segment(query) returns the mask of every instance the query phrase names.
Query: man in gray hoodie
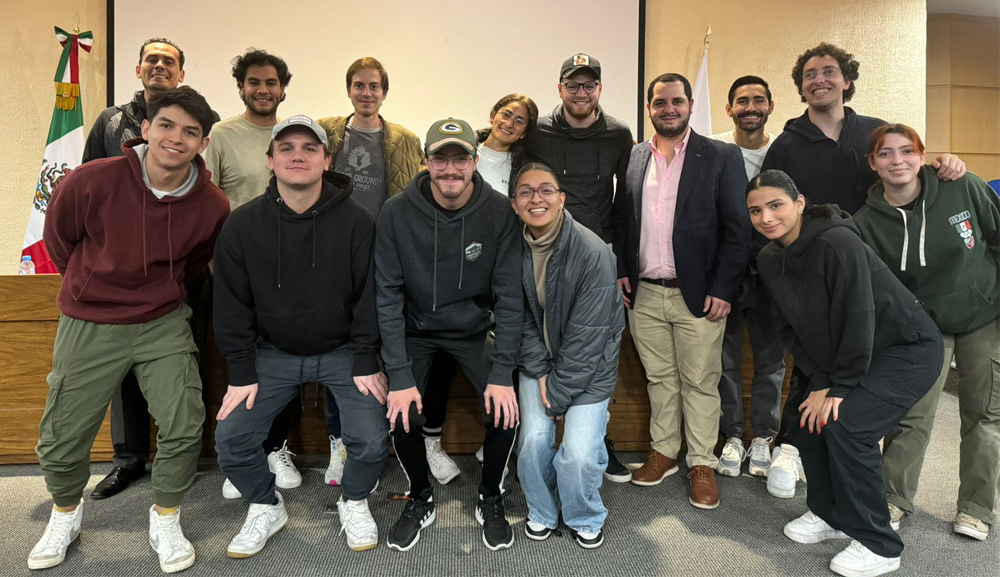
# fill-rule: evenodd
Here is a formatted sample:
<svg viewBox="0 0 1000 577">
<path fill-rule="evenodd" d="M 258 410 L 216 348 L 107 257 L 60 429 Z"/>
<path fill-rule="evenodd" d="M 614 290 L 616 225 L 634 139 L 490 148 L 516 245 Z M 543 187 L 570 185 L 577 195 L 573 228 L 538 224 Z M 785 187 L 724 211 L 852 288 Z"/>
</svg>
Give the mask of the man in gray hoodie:
<svg viewBox="0 0 1000 577">
<path fill-rule="evenodd" d="M 492 189 L 475 171 L 477 163 L 475 133 L 467 122 L 450 118 L 436 122 L 428 132 L 425 149 L 427 170 L 420 172 L 404 191 L 386 202 L 379 217 L 375 249 L 378 323 L 383 338 L 382 355 L 389 378 L 388 413 L 396 454 L 411 484 L 403 514 L 393 527 L 386 543 L 391 548 L 406 552 L 418 541 L 420 531 L 435 519 L 433 491 L 428 479 L 426 448 L 421 434 L 423 393 L 432 356 L 439 350 L 455 358 L 477 391 L 485 413 L 484 465 L 476 516 L 483 527 L 483 542 L 492 550 L 507 548 L 513 544 L 513 533 L 504 515 L 500 482 L 515 439 L 518 411 L 512 380 L 523 312 L 519 223 L 506 196 Z M 495 339 L 489 354 L 487 334 L 495 318 Z"/>
</svg>

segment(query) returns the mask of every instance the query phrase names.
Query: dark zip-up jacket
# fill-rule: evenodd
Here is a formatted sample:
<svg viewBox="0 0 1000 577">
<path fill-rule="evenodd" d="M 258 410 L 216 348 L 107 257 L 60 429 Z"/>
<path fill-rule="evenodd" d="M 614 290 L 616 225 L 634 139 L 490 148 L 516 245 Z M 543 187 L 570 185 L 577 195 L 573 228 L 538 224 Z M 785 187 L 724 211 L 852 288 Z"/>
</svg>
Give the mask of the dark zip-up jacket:
<svg viewBox="0 0 1000 577">
<path fill-rule="evenodd" d="M 783 131 L 775 140 L 769 149 L 762 166 L 762 170 L 779 169 L 788 174 L 795 182 L 801 192 L 814 204 L 837 204 L 852 215 L 864 205 L 868 189 L 878 178 L 869 166 L 866 156 L 872 132 L 886 122 L 880 119 L 858 115 L 850 107 L 845 107 L 845 121 L 838 141 L 831 140 L 809 119 L 807 110 L 802 116 L 787 121 Z"/>
<path fill-rule="evenodd" d="M 923 314 L 921 305 L 861 238 L 851 217 L 835 205 L 821 205 L 808 210 L 804 218 L 799 237 L 787 248 L 774 240 L 761 251 L 758 261 L 760 275 L 771 296 L 774 318 L 785 345 L 794 356 L 796 365 L 809 377 L 809 392 L 829 388 L 828 396 L 844 397 L 855 387 L 861 385 L 878 397 L 901 406 L 912 406 L 913 393 L 896 382 L 865 379 L 873 358 L 881 356 L 890 346 L 911 344 L 929 337 L 905 330 L 915 314 Z"/>
<path fill-rule="evenodd" d="M 525 240 L 522 255 L 522 283 L 525 296 L 525 314 L 520 348 L 519 365 L 525 374 L 536 379 L 547 374 L 547 397 L 552 407 L 545 411 L 551 416 L 563 415 L 570 407 L 601 402 L 611 397 L 616 385 L 622 331 L 625 325 L 621 293 L 616 284 L 616 259 L 610 248 L 595 234 L 576 222 L 567 210 L 562 229 L 547 263 L 545 283 L 546 307 L 542 312 L 535 283 L 532 253 Z M 544 332 L 547 328 L 551 355 L 545 345 Z"/>
<path fill-rule="evenodd" d="M 1000 199 L 981 178 L 969 172 L 957 181 L 940 181 L 933 166 L 924 166 L 920 173 L 921 193 L 912 211 L 891 206 L 886 202 L 881 181 L 870 188 L 866 204 L 854 217 L 862 237 L 886 263 L 896 276 L 925 306 L 938 327 L 945 333 L 960 334 L 977 330 L 1000 316 Z"/>
<path fill-rule="evenodd" d="M 135 92 L 132 100 L 126 103 L 106 108 L 99 116 L 92 127 L 85 144 L 82 162 L 85 163 L 95 159 L 120 156 L 124 154 L 122 146 L 125 142 L 135 138 L 141 138 L 141 123 L 147 119 L 147 107 L 143 89 Z"/>
<path fill-rule="evenodd" d="M 300 215 L 285 206 L 273 176 L 266 192 L 235 210 L 220 233 L 215 252 L 214 327 L 217 344 L 230 366 L 229 383 L 236 386 L 258 383 L 255 365 L 257 344 L 266 342 L 289 354 L 305 356 L 323 354 L 350 342 L 354 353 L 353 376 L 371 375 L 379 371 L 377 355 L 380 343 L 376 319 L 373 262 L 375 229 L 372 215 L 358 202 L 351 198 L 352 186 L 349 176 L 326 172 L 319 201 Z"/>
<path fill-rule="evenodd" d="M 519 221 L 506 196 L 492 189 L 477 173 L 472 174 L 474 190 L 470 199 L 454 216 L 447 217 L 426 199 L 420 190 L 431 187 L 429 174 L 426 170 L 419 173 L 401 194 L 387 200 L 380 214 L 375 254 L 376 265 L 378 320 L 383 342 L 382 355 L 389 378 L 390 391 L 398 391 L 417 386 L 412 371 L 412 362 L 406 353 L 405 339 L 407 334 L 462 338 L 480 334 L 489 329 L 494 316 L 496 336 L 488 384 L 511 386 L 523 315 L 523 298 L 520 287 L 521 247 Z"/>
<path fill-rule="evenodd" d="M 539 118 L 536 128 L 528 138 L 528 160 L 541 162 L 552 168 L 558 176 L 561 189 L 566 195 L 565 207 L 579 223 L 596 233 L 607 243 L 612 242 L 612 226 L 611 207 L 616 191 L 623 191 L 630 152 L 634 142 L 628 126 L 620 120 L 605 114 L 602 108 L 597 107 L 597 120 L 586 128 L 573 128 L 566 121 L 561 103 L 550 114 Z"/>
</svg>

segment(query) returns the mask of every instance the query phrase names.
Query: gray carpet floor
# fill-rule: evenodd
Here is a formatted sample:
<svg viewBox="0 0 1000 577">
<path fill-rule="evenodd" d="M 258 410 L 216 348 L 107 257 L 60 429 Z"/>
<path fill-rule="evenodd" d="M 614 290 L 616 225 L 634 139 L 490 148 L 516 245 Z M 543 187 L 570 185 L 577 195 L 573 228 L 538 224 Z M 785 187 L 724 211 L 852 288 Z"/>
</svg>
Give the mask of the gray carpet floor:
<svg viewBox="0 0 1000 577">
<path fill-rule="evenodd" d="M 523 537 L 526 504 L 516 482 L 506 503 L 516 537 L 512 550 L 488 552 L 473 516 L 478 474 L 474 456 L 458 457 L 463 474 L 446 487 L 436 487 L 437 519 L 411 551 L 402 554 L 383 546 L 358 554 L 347 549 L 336 515 L 325 512 L 339 497 L 340 489 L 322 485 L 323 458 L 297 459 L 304 473 L 304 486 L 284 492 L 290 520 L 257 557 L 241 560 L 226 558 L 226 545 L 245 519 L 246 505 L 221 499 L 222 476 L 213 463 L 204 462 L 183 507 L 183 528 L 198 552 L 198 562 L 184 575 L 304 575 L 395 575 L 406 576 L 483 575 L 747 575 L 829 576 L 828 560 L 848 543 L 842 540 L 806 546 L 791 542 L 780 533 L 784 523 L 806 511 L 803 484 L 793 500 L 769 498 L 764 481 L 748 476 L 719 479 L 722 505 L 712 512 L 695 509 L 687 502 L 685 469 L 652 489 L 606 482 L 602 491 L 609 512 L 605 545 L 597 550 L 581 550 L 567 534 L 539 543 Z M 957 492 L 958 406 L 954 396 L 943 395 L 921 482 L 916 515 L 905 518 L 901 534 L 907 546 L 898 575 L 994 576 L 1000 572 L 1000 533 L 980 542 L 954 535 L 951 530 Z M 151 491 L 148 475 L 123 494 L 106 501 L 87 501 L 80 541 L 71 546 L 65 562 L 43 575 L 162 575 L 146 539 Z M 43 531 L 51 504 L 37 466 L 0 466 L 1 509 L 5 525 L 0 542 L 0 575 L 27 575 L 26 556 Z M 402 502 L 386 500 L 388 492 L 405 490 L 405 479 L 396 460 L 388 461 L 380 490 L 369 501 L 383 538 L 402 510 Z M 88 491 L 108 471 L 108 464 L 96 464 Z M 623 452 L 621 458 L 637 467 L 645 455 Z"/>
</svg>

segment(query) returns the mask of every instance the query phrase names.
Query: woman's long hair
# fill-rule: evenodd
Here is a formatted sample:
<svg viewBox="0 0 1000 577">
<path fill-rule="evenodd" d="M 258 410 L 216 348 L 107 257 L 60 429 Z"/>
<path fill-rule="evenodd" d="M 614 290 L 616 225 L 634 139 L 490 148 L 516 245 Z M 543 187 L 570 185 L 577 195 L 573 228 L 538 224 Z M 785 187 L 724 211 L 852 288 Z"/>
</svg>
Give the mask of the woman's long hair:
<svg viewBox="0 0 1000 577">
<path fill-rule="evenodd" d="M 787 173 L 777 169 L 767 169 L 749 181 L 746 191 L 746 194 L 763 187 L 773 187 L 781 190 L 795 202 L 801 196 L 805 201 L 805 208 L 802 214 L 817 218 L 829 219 L 833 212 L 828 205 L 813 205 L 810 200 L 801 193 L 794 181 Z"/>
</svg>

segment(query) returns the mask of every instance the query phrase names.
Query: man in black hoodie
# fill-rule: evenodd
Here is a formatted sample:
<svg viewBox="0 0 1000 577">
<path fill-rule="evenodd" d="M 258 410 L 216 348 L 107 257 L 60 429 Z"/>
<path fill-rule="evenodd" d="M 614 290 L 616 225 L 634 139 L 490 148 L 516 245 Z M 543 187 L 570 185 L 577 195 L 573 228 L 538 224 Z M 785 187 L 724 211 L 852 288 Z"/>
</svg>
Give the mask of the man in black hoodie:
<svg viewBox="0 0 1000 577">
<path fill-rule="evenodd" d="M 625 176 L 634 140 L 627 124 L 605 113 L 598 103 L 603 88 L 599 59 L 583 53 L 577 53 L 566 59 L 561 66 L 558 88 L 561 103 L 549 114 L 539 118 L 535 129 L 526 140 L 529 160 L 538 161 L 550 167 L 557 173 L 562 191 L 566 194 L 565 207 L 577 222 L 585 226 L 610 244 L 612 240 L 611 206 L 617 190 L 624 191 Z M 616 457 L 613 444 L 606 436 L 605 442 L 609 458 L 604 477 L 614 482 L 627 483 L 632 479 L 631 470 Z"/>
<path fill-rule="evenodd" d="M 230 384 L 217 416 L 216 443 L 219 466 L 250 506 L 246 522 L 227 548 L 230 558 L 254 556 L 287 521 L 285 508 L 261 445 L 275 416 L 297 395 L 302 382 L 321 382 L 333 393 L 342 411 L 343 438 L 348 453 L 338 510 L 350 549 L 358 551 L 374 548 L 378 541 L 377 528 L 368 508 L 367 498 L 376 485 L 388 450 L 384 409 L 387 381 L 378 364 L 379 337 L 375 311 L 373 263 L 374 223 L 369 211 L 351 197 L 351 179 L 329 171 L 331 156 L 325 131 L 313 120 L 300 114 L 275 125 L 266 158 L 274 174 L 265 193 L 240 207 L 221 233 L 215 251 L 215 331 L 218 347 L 228 360 Z"/>
<path fill-rule="evenodd" d="M 493 190 L 476 172 L 476 135 L 466 121 L 449 119 L 436 122 L 428 131 L 425 148 L 427 170 L 420 172 L 401 194 L 387 200 L 380 215 L 375 249 L 379 329 L 383 337 L 382 355 L 389 378 L 388 413 L 396 454 L 411 484 L 404 512 L 391 531 L 386 545 L 400 551 L 407 551 L 418 541 L 420 530 L 435 520 L 433 491 L 428 479 L 426 448 L 421 434 L 423 393 L 432 356 L 439 350 L 455 358 L 478 393 L 486 415 L 483 469 L 475 518 L 483 525 L 483 542 L 492 550 L 507 548 L 513 544 L 513 533 L 505 517 L 500 484 L 515 438 L 518 410 L 511 377 L 519 344 L 523 309 L 519 223 L 506 195 Z M 489 354 L 487 334 L 495 318 L 495 342 Z"/>
</svg>

